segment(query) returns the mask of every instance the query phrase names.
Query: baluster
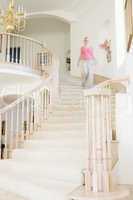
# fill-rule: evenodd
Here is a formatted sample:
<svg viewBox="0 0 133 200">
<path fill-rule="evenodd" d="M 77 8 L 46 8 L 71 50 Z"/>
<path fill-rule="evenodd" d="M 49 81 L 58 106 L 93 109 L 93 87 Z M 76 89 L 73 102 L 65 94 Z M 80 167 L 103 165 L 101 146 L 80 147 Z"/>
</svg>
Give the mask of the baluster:
<svg viewBox="0 0 133 200">
<path fill-rule="evenodd" d="M 40 100 L 41 102 L 40 96 L 41 98 L 40 93 L 37 93 L 37 131 L 39 127 L 40 129 L 41 123 L 41 103 Z"/>
<path fill-rule="evenodd" d="M 8 156 L 10 158 L 12 158 L 12 152 L 14 145 L 13 146 L 14 140 L 14 111 L 13 108 L 10 112 L 11 117 L 10 120 L 10 128 L 9 135 L 10 133 L 9 138 L 9 143 Z"/>
<path fill-rule="evenodd" d="M 1 34 L 1 46 L 2 44 L 1 49 L 1 54 L 2 52 L 1 57 L 3 63 L 7 62 L 7 35 L 3 34 Z"/>
<path fill-rule="evenodd" d="M 6 50 L 7 58 L 7 62 L 10 62 L 10 55 L 11 57 L 10 52 L 10 36 L 11 35 L 7 34 L 7 45 Z"/>
<path fill-rule="evenodd" d="M 11 61 L 13 64 L 14 60 L 14 36 L 11 36 L 11 47 L 10 52 L 11 50 L 10 54 L 11 52 Z"/>
<path fill-rule="evenodd" d="M 26 139 L 29 139 L 30 131 L 30 117 L 29 112 L 30 114 L 30 108 L 29 110 L 30 106 L 30 100 L 28 97 L 27 102 L 27 106 L 26 113 L 27 111 L 26 116 L 26 121 L 27 119 L 26 126 Z"/>
<path fill-rule="evenodd" d="M 95 103 L 95 96 L 93 96 L 91 97 L 92 101 L 92 157 L 93 161 L 92 159 L 93 172 L 92 176 L 93 186 L 93 190 L 94 192 L 98 192 L 98 182 L 97 173 L 97 169 L 96 154 L 96 136 L 95 121 L 95 115 L 96 117 L 95 112 L 96 112 L 95 107 L 96 106 Z"/>
<path fill-rule="evenodd" d="M 107 111 L 106 114 L 107 122 L 106 120 L 107 124 L 106 122 L 107 136 L 107 148 L 108 156 L 107 154 L 108 160 L 107 159 L 108 171 L 108 178 L 109 190 L 112 188 L 110 188 L 112 183 L 111 176 L 112 164 L 112 160 L 111 145 L 112 139 L 111 134 L 112 136 L 111 123 L 111 98 L 112 97 L 108 96 L 106 102 L 106 107 Z"/>
<path fill-rule="evenodd" d="M 20 38 L 16 37 L 16 41 L 15 45 L 16 49 L 16 60 L 15 58 L 16 61 L 15 62 L 19 64 L 20 62 L 20 50 L 19 39 Z"/>
<path fill-rule="evenodd" d="M 44 101 L 45 99 L 44 103 L 45 107 L 44 105 L 45 109 L 45 120 L 47 120 L 47 89 L 45 89 L 44 92 Z"/>
<path fill-rule="evenodd" d="M 42 115 L 42 123 L 44 120 L 44 113 L 45 115 L 44 106 L 44 89 L 41 93 L 41 103 Z"/>
<path fill-rule="evenodd" d="M 27 66 L 32 66 L 31 63 L 32 65 L 31 58 L 31 43 L 28 39 L 28 41 L 29 45 L 28 43 L 29 49 L 28 53 L 29 51 L 29 59 L 28 57 L 29 61 L 29 65 Z"/>
<path fill-rule="evenodd" d="M 2 144 L 1 146 L 2 142 L 2 114 L 0 112 L 0 146 L 1 144 L 0 149 L 0 160 L 2 158 L 1 155 L 2 152 L 1 149 Z"/>
<path fill-rule="evenodd" d="M 18 45 L 20 49 L 19 51 L 21 52 L 18 52 L 19 56 L 18 55 L 19 64 L 23 64 L 24 60 L 23 56 L 24 58 L 23 49 L 23 39 L 19 37 L 18 40 Z"/>
<path fill-rule="evenodd" d="M 19 127 L 20 123 L 20 104 L 18 103 L 16 107 L 16 129 L 15 138 L 15 142 L 14 147 L 17 148 L 18 146 L 18 144 L 20 136 L 20 125 Z"/>
<path fill-rule="evenodd" d="M 37 99 L 37 93 L 34 93 L 34 130 L 36 131 L 38 126 L 37 122 L 38 124 L 38 112 Z"/>
<path fill-rule="evenodd" d="M 41 126 L 43 122 L 43 115 L 44 117 L 43 108 L 43 91 L 41 91 L 40 94 L 40 101 L 41 115 Z"/>
<path fill-rule="evenodd" d="M 98 184 L 97 188 L 98 186 L 98 191 L 101 192 L 103 191 L 103 179 L 102 175 L 103 169 L 103 165 L 102 150 L 103 152 L 102 144 L 103 136 L 101 126 L 102 119 L 103 117 L 103 113 L 100 112 L 101 106 L 101 95 L 97 95 L 99 96 L 95 96 L 96 104 L 95 108 L 96 110 L 96 114 L 95 112 L 96 116 L 95 115 L 96 123 L 95 122 L 96 129 L 96 151 L 97 167 L 97 174 Z"/>
<path fill-rule="evenodd" d="M 111 142 L 109 138 L 108 139 L 109 131 L 109 101 L 108 103 L 109 96 L 106 96 L 105 101 L 104 99 L 105 111 L 105 123 L 104 127 L 105 125 L 106 139 L 106 153 L 104 154 L 105 158 L 104 167 L 105 171 L 104 184 L 105 192 L 110 192 L 110 175 L 111 175 L 109 170 L 109 166 L 110 160 L 111 159 L 109 153 L 110 150 L 109 150 L 111 146 L 110 147 L 110 142 Z"/>
<path fill-rule="evenodd" d="M 33 58 L 34 60 L 33 51 L 33 43 L 34 42 L 30 41 L 31 45 L 31 66 L 30 64 L 31 69 L 34 69 L 34 61 Z"/>
<path fill-rule="evenodd" d="M 6 132 L 4 132 L 4 136 L 3 139 L 4 137 L 3 141 L 4 145 L 5 143 L 4 154 L 4 159 L 7 159 L 8 157 L 8 112 L 6 112 L 5 115 L 5 130 L 2 130 Z M 5 138 L 5 142 L 4 140 Z"/>
<path fill-rule="evenodd" d="M 35 105 L 34 94 L 31 98 L 30 103 L 30 135 L 32 135 L 34 130 L 35 118 Z"/>
<path fill-rule="evenodd" d="M 20 147 L 24 148 L 23 147 L 25 134 L 24 129 L 24 123 L 25 119 L 24 121 L 25 117 L 25 100 L 23 100 L 23 102 L 21 104 L 22 109 L 21 110 L 22 114 L 21 112 L 21 132 L 20 143 Z"/>
<path fill-rule="evenodd" d="M 22 40 L 23 46 L 23 62 L 24 66 L 29 66 L 27 65 L 26 56 L 27 56 L 26 53 L 27 52 L 29 51 L 26 51 L 27 46 L 26 48 L 26 41 L 28 41 L 24 39 Z"/>
<path fill-rule="evenodd" d="M 87 167 L 85 175 L 85 188 L 86 192 L 90 192 L 92 188 L 92 182 L 91 171 L 92 173 L 91 164 L 91 142 L 92 142 L 91 140 L 92 134 L 90 134 L 91 132 L 91 127 L 92 129 L 91 124 L 91 104 L 90 97 L 86 97 L 86 121 L 87 137 L 87 141 L 86 139 L 88 150 L 88 154 L 87 165 L 86 165 Z"/>
</svg>

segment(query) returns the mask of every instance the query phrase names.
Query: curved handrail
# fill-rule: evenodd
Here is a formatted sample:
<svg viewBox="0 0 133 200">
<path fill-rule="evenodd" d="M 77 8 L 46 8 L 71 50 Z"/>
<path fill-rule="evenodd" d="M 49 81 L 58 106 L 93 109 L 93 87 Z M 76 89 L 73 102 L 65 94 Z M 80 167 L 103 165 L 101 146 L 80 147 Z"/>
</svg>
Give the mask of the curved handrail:
<svg viewBox="0 0 133 200">
<path fill-rule="evenodd" d="M 59 84 L 58 86 L 59 77 L 58 72 L 59 74 L 59 64 L 58 60 L 54 55 L 54 61 L 52 67 L 52 68 L 49 73 L 49 77 L 41 82 L 41 84 L 29 92 L 26 93 L 10 104 L 5 107 L 0 109 L 0 137 L 4 137 L 4 147 L 5 145 L 4 150 L 1 154 L 3 159 L 10 158 L 11 158 L 12 153 L 13 149 L 18 147 L 22 147 L 24 143 L 24 140 L 29 139 L 31 135 L 33 135 L 34 132 L 38 130 L 38 129 L 48 117 L 48 113 L 50 109 L 54 104 L 54 100 L 59 98 L 58 97 L 59 92 L 58 90 Z M 2 135 L 3 133 L 3 129 L 4 131 L 4 135 Z"/>
<path fill-rule="evenodd" d="M 25 100 L 26 98 L 31 97 L 32 97 L 33 93 L 37 92 L 41 92 L 44 88 L 48 90 L 50 90 L 50 86 L 51 82 L 53 79 L 54 77 L 55 79 L 56 75 L 58 75 L 59 65 L 57 58 L 56 58 L 54 63 L 53 61 L 53 68 L 55 68 L 55 70 L 52 69 L 52 72 L 49 77 L 45 80 L 43 80 L 41 84 L 35 88 L 31 90 L 31 91 L 24 94 L 24 95 L 17 99 L 13 102 L 5 107 L 1 109 L 0 110 L 0 114 L 1 114 L 11 109 L 17 105 L 18 104 Z"/>
<path fill-rule="evenodd" d="M 20 38 L 31 41 L 32 42 L 36 43 L 42 46 L 43 48 L 43 43 L 41 41 L 33 39 L 33 38 L 28 37 L 24 35 L 14 34 L 16 33 L 11 33 L 1 32 L 0 35 L 7 35 L 15 37 Z"/>
<path fill-rule="evenodd" d="M 130 80 L 126 77 L 122 78 L 114 79 L 111 79 L 107 80 L 101 83 L 100 83 L 97 85 L 89 89 L 85 89 L 84 91 L 84 95 L 86 96 L 96 92 L 97 93 L 98 91 L 98 93 L 102 92 L 99 90 L 103 89 L 104 89 L 104 90 L 109 88 L 113 90 L 113 91 L 117 93 L 122 91 L 126 91 L 126 87 L 124 83 L 128 83 L 129 81 Z M 116 86 L 118 87 L 112 87 L 116 84 L 120 84 L 119 85 L 119 89 L 118 86 L 118 85 Z M 107 91 L 109 90 L 105 90 Z"/>
<path fill-rule="evenodd" d="M 47 49 L 47 53 L 45 48 L 45 53 L 43 53 L 44 51 L 44 47 L 43 43 L 39 41 L 23 35 L 21 35 L 10 33 L 0 33 L 0 63 L 5 64 L 12 64 L 18 67 L 19 66 L 25 67 L 25 69 L 31 69 L 33 73 L 34 72 L 38 74 L 38 72 L 41 76 L 44 69 L 44 66 L 48 66 L 52 64 L 53 56 L 51 53 L 51 51 Z"/>
</svg>

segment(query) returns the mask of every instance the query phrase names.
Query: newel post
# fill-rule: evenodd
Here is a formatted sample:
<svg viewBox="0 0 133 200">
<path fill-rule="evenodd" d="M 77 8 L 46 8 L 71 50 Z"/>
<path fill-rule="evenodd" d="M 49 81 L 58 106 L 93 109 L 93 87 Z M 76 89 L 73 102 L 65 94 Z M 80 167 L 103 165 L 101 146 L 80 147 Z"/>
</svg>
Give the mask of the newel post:
<svg viewBox="0 0 133 200">
<path fill-rule="evenodd" d="M 86 191 L 99 192 L 107 192 L 111 191 L 112 185 L 111 164 L 111 133 L 111 100 L 111 95 L 106 93 L 100 95 L 94 94 L 87 97 L 86 96 L 87 116 L 87 130 L 88 152 L 88 158 L 86 176 L 85 174 Z"/>
</svg>

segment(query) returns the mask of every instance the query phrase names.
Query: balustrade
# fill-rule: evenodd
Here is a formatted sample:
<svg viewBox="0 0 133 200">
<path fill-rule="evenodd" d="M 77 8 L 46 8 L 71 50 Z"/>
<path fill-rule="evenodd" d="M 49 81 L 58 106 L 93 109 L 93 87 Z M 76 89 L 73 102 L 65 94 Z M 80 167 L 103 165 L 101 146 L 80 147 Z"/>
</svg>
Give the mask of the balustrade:
<svg viewBox="0 0 133 200">
<path fill-rule="evenodd" d="M 35 131 L 36 133 L 46 119 L 47 120 L 49 112 L 51 112 L 51 108 L 55 103 L 58 98 L 59 88 L 58 82 L 59 80 L 59 64 L 56 57 L 55 57 L 49 77 L 45 80 L 38 86 L 30 92 L 19 98 L 10 104 L 0 110 L 0 138 L 1 146 L 0 150 L 1 154 L 1 159 L 4 159 L 11 158 L 13 149 L 18 148 L 23 148 L 24 142 L 26 140 L 31 138 Z"/>
<path fill-rule="evenodd" d="M 42 121 L 46 120 L 48 115 L 48 108 L 50 104 L 48 100 L 50 95 L 50 90 L 44 87 L 40 90 L 35 91 L 34 93 L 22 98 L 14 102 L 0 112 L 0 125 L 1 145 L 1 159 L 11 158 L 11 154 L 13 149 L 17 147 L 22 148 L 25 140 L 29 139 L 32 134 L 39 129 L 42 123 Z"/>
<path fill-rule="evenodd" d="M 15 66 L 19 66 L 20 65 L 26 67 L 27 71 L 28 69 L 32 69 L 35 73 L 36 72 L 40 74 L 44 71 L 47 66 L 51 66 L 53 61 L 53 56 L 51 52 L 45 48 L 44 48 L 42 43 L 36 40 L 23 36 L 15 34 L 9 33 L 1 33 L 0 36 L 0 63 L 15 64 Z"/>
</svg>

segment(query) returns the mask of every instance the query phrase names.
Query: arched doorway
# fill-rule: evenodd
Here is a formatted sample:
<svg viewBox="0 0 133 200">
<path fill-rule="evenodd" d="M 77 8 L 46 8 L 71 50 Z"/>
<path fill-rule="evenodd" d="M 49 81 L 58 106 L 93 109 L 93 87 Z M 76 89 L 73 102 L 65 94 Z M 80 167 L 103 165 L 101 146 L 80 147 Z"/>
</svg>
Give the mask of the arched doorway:
<svg viewBox="0 0 133 200">
<path fill-rule="evenodd" d="M 61 75 L 65 73 L 68 69 L 68 65 L 66 63 L 66 56 L 67 58 L 69 51 L 70 53 L 70 24 L 66 21 L 58 17 L 51 16 L 45 15 L 44 16 L 40 16 L 31 18 L 31 17 L 27 19 L 27 25 L 26 29 L 24 33 L 27 37 L 28 36 L 32 37 L 41 41 L 59 57 L 60 63 L 60 73 Z"/>
</svg>

